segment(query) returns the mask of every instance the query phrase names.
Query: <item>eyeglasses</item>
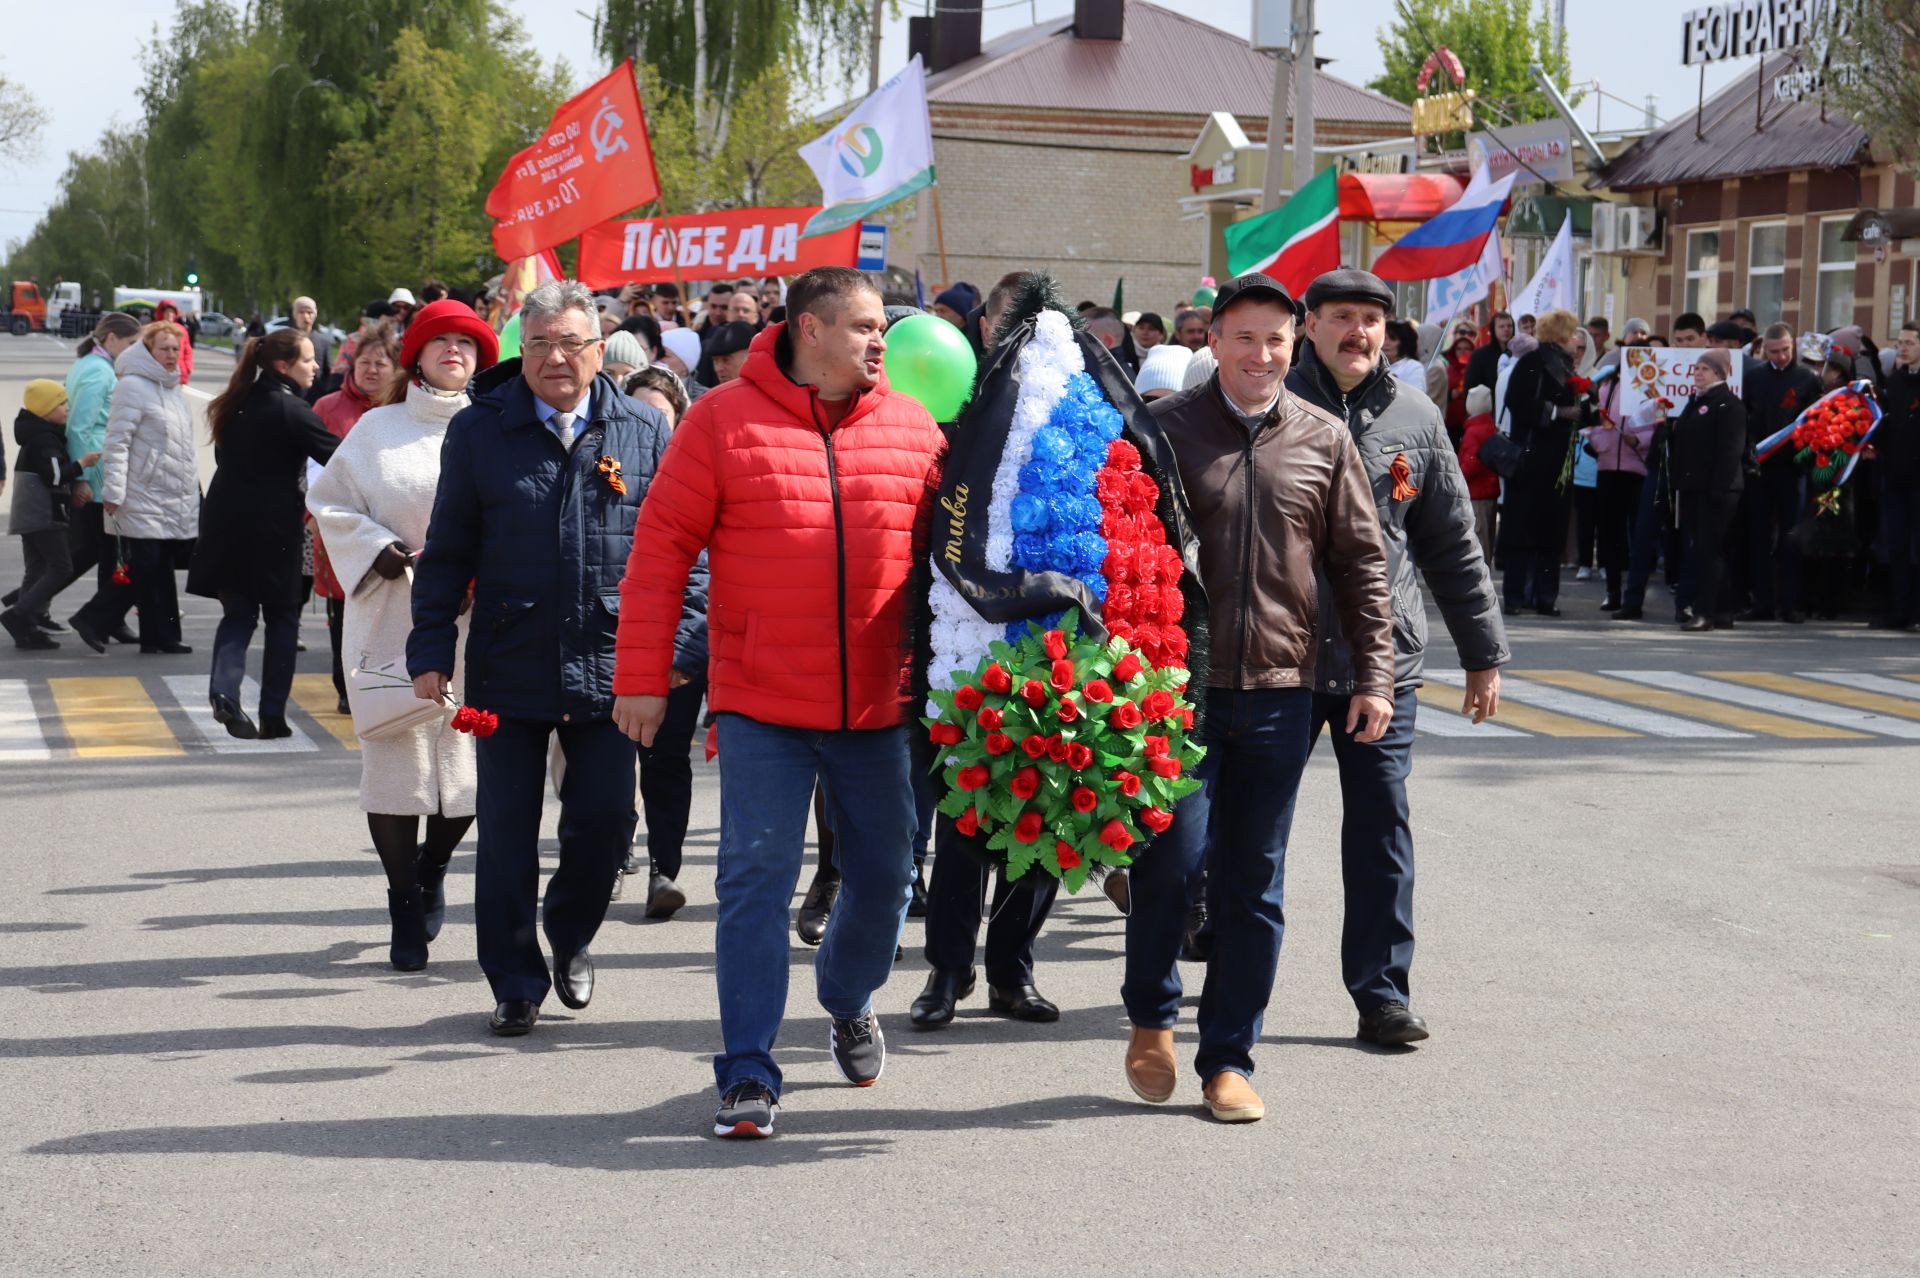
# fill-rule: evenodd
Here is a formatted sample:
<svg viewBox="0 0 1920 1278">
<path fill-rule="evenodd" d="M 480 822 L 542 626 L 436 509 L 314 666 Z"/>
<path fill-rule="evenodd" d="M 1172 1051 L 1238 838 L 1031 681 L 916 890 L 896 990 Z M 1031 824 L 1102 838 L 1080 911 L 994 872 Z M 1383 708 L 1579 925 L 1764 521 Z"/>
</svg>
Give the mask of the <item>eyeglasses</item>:
<svg viewBox="0 0 1920 1278">
<path fill-rule="evenodd" d="M 529 339 L 522 342 L 522 353 L 538 361 L 545 361 L 557 348 L 568 361 L 578 359 L 586 349 L 602 342 L 604 338 L 597 337 L 590 339 L 569 338 L 563 340 Z"/>
</svg>

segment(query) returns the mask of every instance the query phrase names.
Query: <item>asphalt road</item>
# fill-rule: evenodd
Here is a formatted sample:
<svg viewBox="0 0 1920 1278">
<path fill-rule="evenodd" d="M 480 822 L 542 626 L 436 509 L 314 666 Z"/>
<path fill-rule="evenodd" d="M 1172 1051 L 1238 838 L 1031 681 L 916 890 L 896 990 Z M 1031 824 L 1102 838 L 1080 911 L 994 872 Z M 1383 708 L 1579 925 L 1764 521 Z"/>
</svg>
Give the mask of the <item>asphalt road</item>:
<svg viewBox="0 0 1920 1278">
<path fill-rule="evenodd" d="M 1266 1121 L 1228 1129 L 1205 1118 L 1193 1079 L 1167 1107 L 1139 1104 L 1121 1077 L 1120 919 L 1101 897 L 1063 902 L 1040 941 L 1037 981 L 1064 1011 L 1052 1027 L 1000 1022 L 975 997 L 948 1031 L 916 1035 L 904 1015 L 924 976 L 917 920 L 907 926 L 908 959 L 877 998 L 893 1057 L 878 1087 L 840 1085 L 797 941 L 779 1136 L 747 1146 L 712 1140 L 709 1056 L 719 1047 L 711 961 L 717 774 L 698 762 L 685 912 L 664 925 L 619 902 L 594 948 L 601 980 L 587 1011 L 549 1006 L 535 1035 L 508 1043 L 484 1033 L 490 999 L 473 959 L 471 840 L 453 862 L 448 923 L 425 974 L 387 969 L 382 884 L 355 801 L 359 759 L 318 696 L 294 711 L 299 749 L 218 754 L 200 722 L 211 611 L 189 600 L 189 658 L 0 651 L 0 842 L 12 890 L 0 912 L 0 1272 L 28 1274 L 559 1272 L 1912 1274 L 1920 1264 L 1920 1110 L 1904 995 L 1920 975 L 1920 863 L 1913 819 L 1920 640 L 1844 627 L 1752 627 L 1704 638 L 1592 620 L 1598 591 L 1572 586 L 1567 621 L 1516 625 L 1516 668 L 1531 672 L 1508 736 L 1421 734 L 1411 792 L 1421 868 L 1415 998 L 1435 1037 L 1404 1053 L 1360 1048 L 1339 974 L 1338 784 L 1324 749 L 1310 766 L 1294 830 L 1288 944 L 1258 1058 Z M 0 338 L 0 409 L 10 421 L 24 377 L 61 368 L 52 342 Z M 324 630 L 310 614 L 304 676 L 324 672 Z M 18 578 L 18 543 L 3 538 L 0 581 Z"/>
</svg>

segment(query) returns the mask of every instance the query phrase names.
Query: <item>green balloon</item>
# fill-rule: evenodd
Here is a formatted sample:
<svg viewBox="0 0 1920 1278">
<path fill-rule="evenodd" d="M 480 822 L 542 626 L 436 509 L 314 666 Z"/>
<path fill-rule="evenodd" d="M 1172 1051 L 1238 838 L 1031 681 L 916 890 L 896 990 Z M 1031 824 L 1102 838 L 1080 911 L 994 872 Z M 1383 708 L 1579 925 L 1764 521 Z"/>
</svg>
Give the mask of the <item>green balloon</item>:
<svg viewBox="0 0 1920 1278">
<path fill-rule="evenodd" d="M 1203 286 L 1196 289 L 1192 297 L 1192 305 L 1197 306 L 1212 306 L 1217 296 L 1217 290 L 1211 287 Z"/>
<path fill-rule="evenodd" d="M 499 359 L 503 361 L 518 357 L 520 353 L 520 316 L 517 312 L 506 321 L 499 335 Z"/>
<path fill-rule="evenodd" d="M 884 365 L 891 388 L 920 402 L 938 423 L 955 421 L 972 393 L 978 362 L 961 329 L 935 315 L 919 314 L 903 318 L 887 329 Z"/>
</svg>

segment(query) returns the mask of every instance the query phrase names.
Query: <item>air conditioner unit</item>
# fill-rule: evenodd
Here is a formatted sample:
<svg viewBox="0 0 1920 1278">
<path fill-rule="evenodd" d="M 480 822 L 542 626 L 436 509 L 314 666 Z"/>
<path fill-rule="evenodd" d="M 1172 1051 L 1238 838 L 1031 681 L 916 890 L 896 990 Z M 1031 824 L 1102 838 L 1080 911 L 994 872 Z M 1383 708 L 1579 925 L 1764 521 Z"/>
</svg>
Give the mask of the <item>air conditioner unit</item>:
<svg viewBox="0 0 1920 1278">
<path fill-rule="evenodd" d="M 1631 205 L 1616 208 L 1618 246 L 1614 251 L 1619 253 L 1659 255 L 1664 252 L 1663 226 L 1657 210 L 1651 207 Z"/>
<path fill-rule="evenodd" d="M 1592 249 L 1595 254 L 1607 255 L 1621 253 L 1617 213 L 1621 212 L 1621 206 L 1597 200 L 1592 209 Z"/>
</svg>

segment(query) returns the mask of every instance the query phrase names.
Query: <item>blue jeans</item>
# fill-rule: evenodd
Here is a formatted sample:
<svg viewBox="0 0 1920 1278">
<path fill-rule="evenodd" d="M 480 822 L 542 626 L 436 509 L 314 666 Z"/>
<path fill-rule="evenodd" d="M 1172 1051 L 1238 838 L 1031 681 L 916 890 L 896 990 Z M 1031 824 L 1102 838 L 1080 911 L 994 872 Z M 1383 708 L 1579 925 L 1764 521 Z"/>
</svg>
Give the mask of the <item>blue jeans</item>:
<svg viewBox="0 0 1920 1278">
<path fill-rule="evenodd" d="M 1323 725 L 1329 729 L 1340 775 L 1343 809 L 1340 845 L 1345 909 L 1341 950 L 1344 982 L 1363 1016 L 1387 1002 L 1410 1002 L 1409 972 L 1414 946 L 1412 923 L 1414 861 L 1406 783 L 1410 770 L 1418 700 L 1412 687 L 1396 691 L 1392 723 L 1379 741 L 1363 745 L 1345 731 L 1349 697 L 1315 694 L 1311 740 L 1317 742 Z"/>
<path fill-rule="evenodd" d="M 783 1077 L 771 1053 L 787 1003 L 790 905 L 802 867 L 805 829 L 816 781 L 825 780 L 843 886 L 814 961 L 818 1000 L 833 1017 L 849 1018 L 869 1011 L 872 993 L 888 980 L 914 882 L 912 846 L 916 827 L 906 727 L 867 731 L 819 731 L 766 724 L 733 712 L 718 716 L 721 818 L 717 881 L 716 969 L 724 1052 L 714 1059 L 716 1083 L 722 1094 L 739 1082 L 756 1079 L 778 1095 Z"/>
<path fill-rule="evenodd" d="M 1307 688 L 1243 690 L 1208 689 L 1200 738 L 1208 753 L 1194 772 L 1202 787 L 1178 804 L 1173 825 L 1140 855 L 1134 866 L 1122 998 L 1134 1026 L 1167 1029 L 1176 1024 L 1182 989 L 1177 963 L 1188 900 L 1186 886 L 1204 856 L 1213 941 L 1198 1017 L 1201 1043 L 1195 1067 L 1204 1080 L 1223 1070 L 1252 1075 L 1252 1054 L 1276 973 L 1284 928 L 1283 897 L 1285 856 L 1299 782 L 1310 750 L 1313 695 Z"/>
</svg>

